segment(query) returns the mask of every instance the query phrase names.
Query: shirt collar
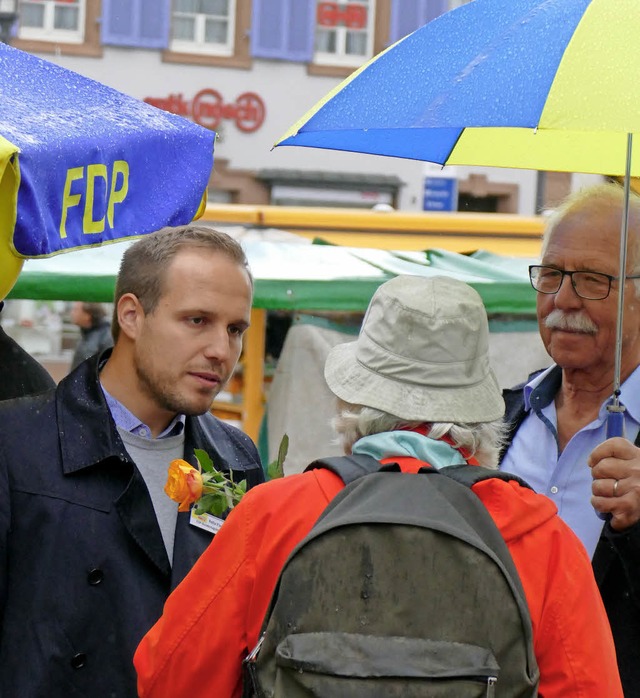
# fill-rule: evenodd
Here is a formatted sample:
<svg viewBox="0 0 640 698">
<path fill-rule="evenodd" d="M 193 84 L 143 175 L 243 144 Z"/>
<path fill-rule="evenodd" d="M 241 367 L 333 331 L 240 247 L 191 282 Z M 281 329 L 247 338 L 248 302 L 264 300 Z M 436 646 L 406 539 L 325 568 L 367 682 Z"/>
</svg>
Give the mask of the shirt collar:
<svg viewBox="0 0 640 698">
<path fill-rule="evenodd" d="M 527 411 L 531 409 L 533 402 L 540 409 L 544 408 L 553 401 L 557 392 L 560 387 L 562 376 L 561 369 L 556 365 L 552 365 L 536 376 L 524 386 L 524 404 Z"/>
<path fill-rule="evenodd" d="M 128 432 L 144 438 L 152 439 L 151 429 L 138 418 L 119 401 L 107 392 L 107 390 L 100 384 L 102 390 L 104 394 L 107 405 L 115 422 L 116 426 Z M 186 419 L 184 414 L 178 414 L 165 429 L 158 435 L 157 439 L 180 435 L 184 430 Z"/>
<path fill-rule="evenodd" d="M 552 365 L 527 383 L 524 388 L 524 402 L 525 410 L 529 411 L 534 403 L 538 409 L 543 409 L 553 401 L 560 387 L 562 379 L 562 370 L 556 365 Z M 640 393 L 640 366 L 638 366 L 621 386 L 620 401 L 626 408 L 629 415 L 635 421 L 640 423 L 640 401 L 637 397 Z M 605 400 L 601 409 L 601 414 L 609 400 Z"/>
</svg>

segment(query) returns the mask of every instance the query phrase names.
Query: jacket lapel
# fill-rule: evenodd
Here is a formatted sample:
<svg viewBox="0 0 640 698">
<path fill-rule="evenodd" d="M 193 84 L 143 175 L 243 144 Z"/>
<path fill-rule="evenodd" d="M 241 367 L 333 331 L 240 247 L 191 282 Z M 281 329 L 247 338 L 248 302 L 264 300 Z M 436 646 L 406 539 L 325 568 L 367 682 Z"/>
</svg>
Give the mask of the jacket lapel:
<svg viewBox="0 0 640 698">
<path fill-rule="evenodd" d="M 172 590 L 178 585 L 194 565 L 213 539 L 213 535 L 209 532 L 190 524 L 190 512 L 183 512 L 178 514 L 176 527 L 171 576 L 171 586 Z"/>
<path fill-rule="evenodd" d="M 168 580 L 171 573 L 171 567 L 162 536 L 146 485 L 137 468 L 133 468 L 133 474 L 126 489 L 114 504 L 122 522 L 130 535 L 151 561 Z"/>
<path fill-rule="evenodd" d="M 127 532 L 158 570 L 169 580 L 171 568 L 153 506 L 143 479 L 131 460 L 118 434 L 99 383 L 98 374 L 98 357 L 83 363 L 59 384 L 56 395 L 56 407 L 64 474 L 70 478 L 90 468 L 96 479 L 101 479 L 101 496 L 107 506 L 114 506 Z M 110 352 L 105 352 L 101 357 L 108 356 Z"/>
</svg>

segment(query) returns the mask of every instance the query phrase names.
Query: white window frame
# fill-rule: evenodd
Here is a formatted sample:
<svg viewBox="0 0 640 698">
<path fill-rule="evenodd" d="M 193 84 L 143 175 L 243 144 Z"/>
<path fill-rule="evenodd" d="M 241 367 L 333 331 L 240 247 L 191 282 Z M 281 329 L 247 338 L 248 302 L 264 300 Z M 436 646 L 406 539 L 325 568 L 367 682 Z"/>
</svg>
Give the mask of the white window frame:
<svg viewBox="0 0 640 698">
<path fill-rule="evenodd" d="M 81 44 L 85 42 L 86 4 L 86 0 L 78 0 L 78 26 L 77 30 L 54 29 L 55 6 L 69 6 L 69 3 L 61 2 L 54 0 L 39 0 L 30 4 L 40 4 L 44 5 L 43 25 L 39 27 L 25 27 L 19 24 L 18 38 L 25 40 L 50 41 L 58 43 Z M 21 0 L 18 10 L 20 13 L 22 4 L 29 0 Z"/>
<path fill-rule="evenodd" d="M 171 39 L 169 48 L 170 52 L 187 53 L 222 56 L 233 56 L 235 49 L 235 36 L 237 9 L 237 0 L 230 0 L 227 19 L 227 41 L 223 43 L 212 43 L 204 41 L 206 22 L 207 18 L 215 16 L 202 13 L 195 13 L 172 10 L 171 19 L 172 25 L 175 17 L 195 17 L 195 41 L 189 41 L 182 39 Z M 224 18 L 220 15 L 215 17 Z"/>
<path fill-rule="evenodd" d="M 318 65 L 324 65 L 354 67 L 358 67 L 370 59 L 373 55 L 373 51 L 375 27 L 375 0 L 361 1 L 363 0 L 334 0 L 341 5 L 354 4 L 365 5 L 367 9 L 367 25 L 365 31 L 367 36 L 365 53 L 362 57 L 346 53 L 347 31 L 354 31 L 343 25 L 337 26 L 331 30 L 336 32 L 337 52 L 327 52 L 315 51 L 313 62 Z M 325 31 L 327 29 L 316 24 L 316 31 L 321 30 Z M 318 4 L 323 0 L 316 0 L 316 13 Z"/>
</svg>

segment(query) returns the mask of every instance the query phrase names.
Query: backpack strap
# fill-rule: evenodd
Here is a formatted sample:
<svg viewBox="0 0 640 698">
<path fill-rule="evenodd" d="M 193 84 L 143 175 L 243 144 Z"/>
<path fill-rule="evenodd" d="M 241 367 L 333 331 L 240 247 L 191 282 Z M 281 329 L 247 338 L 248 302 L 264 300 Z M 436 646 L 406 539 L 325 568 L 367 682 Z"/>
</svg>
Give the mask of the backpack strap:
<svg viewBox="0 0 640 698">
<path fill-rule="evenodd" d="M 526 481 L 516 475 L 501 471 L 474 465 L 456 465 L 442 468 L 439 472 L 460 483 L 470 488 L 479 482 L 491 479 L 499 479 L 506 482 L 513 481 L 517 482 L 521 486 L 530 489 L 532 489 Z"/>
<path fill-rule="evenodd" d="M 378 471 L 399 471 L 400 469 L 398 465 L 394 463 L 383 465 L 376 459 L 371 456 L 363 454 L 352 454 L 347 456 L 335 457 L 331 457 L 315 460 L 305 468 L 305 472 L 320 468 L 328 469 L 341 478 L 346 486 L 359 478 Z"/>
</svg>

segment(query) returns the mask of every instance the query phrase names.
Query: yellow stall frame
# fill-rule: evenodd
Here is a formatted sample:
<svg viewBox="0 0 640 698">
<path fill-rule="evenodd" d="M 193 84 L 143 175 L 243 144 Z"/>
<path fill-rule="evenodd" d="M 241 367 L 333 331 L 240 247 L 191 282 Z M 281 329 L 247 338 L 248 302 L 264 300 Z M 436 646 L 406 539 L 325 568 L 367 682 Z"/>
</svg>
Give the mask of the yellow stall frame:
<svg viewBox="0 0 640 698">
<path fill-rule="evenodd" d="M 311 239 L 319 238 L 329 243 L 351 247 L 360 247 L 393 250 L 423 250 L 435 247 L 461 253 L 482 249 L 501 255 L 535 257 L 539 254 L 544 218 L 540 216 L 523 216 L 495 213 L 441 213 L 367 210 L 342 208 L 294 207 L 262 205 L 208 204 L 201 220 L 227 225 L 240 225 L 255 228 L 277 228 Z"/>
</svg>

